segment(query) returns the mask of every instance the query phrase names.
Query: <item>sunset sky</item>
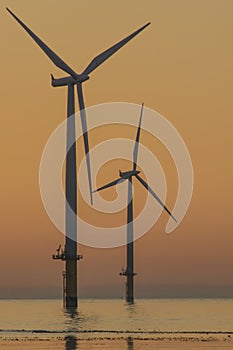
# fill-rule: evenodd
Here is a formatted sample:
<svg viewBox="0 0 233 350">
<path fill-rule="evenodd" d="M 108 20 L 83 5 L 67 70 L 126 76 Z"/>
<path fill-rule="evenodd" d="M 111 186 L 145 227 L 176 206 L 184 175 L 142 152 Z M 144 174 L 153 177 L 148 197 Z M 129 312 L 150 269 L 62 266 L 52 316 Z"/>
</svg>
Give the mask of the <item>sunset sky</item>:
<svg viewBox="0 0 233 350">
<path fill-rule="evenodd" d="M 140 104 L 143 100 L 146 106 L 159 112 L 173 124 L 182 136 L 190 152 L 194 170 L 194 192 L 189 210 L 179 227 L 170 235 L 165 234 L 167 217 L 164 212 L 156 225 L 135 244 L 136 296 L 233 296 L 233 218 L 232 211 L 233 179 L 232 146 L 233 110 L 232 86 L 233 82 L 233 0 L 140 0 L 115 1 L 71 0 L 67 2 L 56 0 L 27 1 L 5 0 L 1 2 L 0 14 L 1 78 L 0 92 L 1 100 L 0 107 L 1 119 L 0 138 L 1 150 L 0 247 L 0 297 L 56 297 L 61 295 L 61 287 L 63 263 L 52 261 L 51 256 L 65 237 L 51 223 L 43 207 L 39 187 L 39 168 L 41 155 L 48 138 L 54 130 L 66 117 L 66 88 L 53 89 L 50 84 L 50 73 L 62 78 L 63 73 L 56 68 L 5 10 L 6 5 L 19 17 L 78 73 L 84 69 L 93 57 L 149 21 L 151 25 L 94 72 L 89 80 L 83 85 L 86 107 L 101 103 L 119 101 Z M 82 297 L 96 296 L 119 297 L 124 294 L 124 280 L 117 275 L 125 264 L 125 247 L 110 249 L 96 249 L 79 245 L 79 252 L 85 256 L 79 264 L 79 290 Z M 171 209 L 174 204 L 177 191 L 177 174 L 169 155 L 158 141 L 142 132 L 141 142 L 157 155 L 165 172 L 168 185 L 167 203 Z M 126 210 L 114 217 L 97 213 L 94 208 L 89 207 L 79 198 L 79 214 L 91 223 L 105 222 L 110 226 L 117 222 L 125 223 Z M 90 146 L 94 146 L 107 134 L 134 139 L 136 129 L 119 127 L 97 134 L 91 133 Z M 98 185 L 113 180 L 118 174 L 117 169 L 129 166 L 118 160 L 117 166 L 111 164 L 98 175 Z M 143 192 L 137 192 L 135 200 L 135 211 L 140 213 L 139 196 L 145 196 Z M 116 194 L 115 188 L 102 195 L 109 200 L 114 199 Z M 83 157 L 83 147 L 80 141 L 79 160 Z"/>
</svg>

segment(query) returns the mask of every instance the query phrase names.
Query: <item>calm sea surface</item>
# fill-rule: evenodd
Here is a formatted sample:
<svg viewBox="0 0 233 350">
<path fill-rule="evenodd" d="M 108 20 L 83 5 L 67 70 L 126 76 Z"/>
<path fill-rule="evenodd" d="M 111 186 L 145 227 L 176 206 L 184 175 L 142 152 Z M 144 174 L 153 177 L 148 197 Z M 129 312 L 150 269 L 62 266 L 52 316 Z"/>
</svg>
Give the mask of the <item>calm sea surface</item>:
<svg viewBox="0 0 233 350">
<path fill-rule="evenodd" d="M 122 349 L 134 349 L 133 341 L 144 340 L 151 340 L 159 334 L 163 336 L 174 335 L 185 336 L 187 333 L 200 336 L 209 334 L 213 337 L 218 334 L 228 337 L 233 337 L 233 299 L 138 299 L 134 305 L 128 305 L 122 300 L 80 300 L 78 313 L 70 313 L 63 311 L 61 300 L 0 300 L 0 334 L 1 340 L 12 341 L 32 340 L 49 341 L 54 339 L 67 341 L 64 349 L 87 349 L 77 345 L 88 339 L 96 340 L 96 344 L 102 340 L 121 339 L 125 345 Z M 103 344 L 99 347 L 92 345 L 91 349 L 105 348 Z"/>
</svg>

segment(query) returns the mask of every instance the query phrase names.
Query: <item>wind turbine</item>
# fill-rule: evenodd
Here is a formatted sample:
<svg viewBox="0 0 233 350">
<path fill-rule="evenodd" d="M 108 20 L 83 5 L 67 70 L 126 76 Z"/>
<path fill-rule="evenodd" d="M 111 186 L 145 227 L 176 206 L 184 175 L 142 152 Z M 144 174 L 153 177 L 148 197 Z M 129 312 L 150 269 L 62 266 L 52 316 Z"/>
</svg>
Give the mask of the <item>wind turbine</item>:
<svg viewBox="0 0 233 350">
<path fill-rule="evenodd" d="M 54 259 L 60 259 L 66 262 L 66 294 L 65 298 L 66 302 L 66 307 L 77 307 L 77 260 L 81 259 L 82 255 L 77 255 L 77 223 L 75 217 L 70 213 L 69 206 L 77 215 L 77 181 L 76 158 L 76 139 L 75 122 L 74 118 L 69 118 L 75 113 L 74 94 L 74 87 L 76 84 L 78 97 L 83 136 L 89 185 L 90 197 L 91 205 L 92 203 L 92 187 L 88 137 L 85 108 L 82 87 L 82 83 L 89 79 L 89 74 L 138 34 L 147 27 L 150 23 L 146 24 L 119 42 L 95 57 L 84 70 L 81 74 L 78 74 L 51 49 L 34 33 L 8 8 L 6 9 L 24 29 L 57 67 L 69 75 L 62 78 L 56 79 L 51 74 L 51 82 L 53 87 L 68 86 L 67 128 L 67 135 L 66 178 L 66 183 L 65 187 L 67 203 L 66 204 L 66 238 L 65 249 L 61 254 L 59 253 L 53 256 Z M 69 149 L 69 145 L 73 144 Z"/>
<path fill-rule="evenodd" d="M 124 172 L 119 171 L 119 178 L 95 190 L 94 192 L 100 191 L 118 184 L 128 180 L 128 196 L 127 219 L 127 265 L 126 270 L 119 274 L 127 277 L 126 286 L 126 301 L 131 303 L 134 302 L 134 276 L 136 275 L 134 271 L 134 243 L 133 220 L 133 203 L 132 184 L 132 180 L 134 176 L 146 189 L 159 203 L 164 209 L 172 218 L 175 222 L 176 220 L 172 214 L 158 196 L 147 183 L 143 180 L 139 174 L 141 172 L 137 168 L 137 161 L 138 155 L 141 126 L 143 112 L 143 108 L 144 104 L 142 104 L 137 132 L 133 154 L 133 166 L 132 170 Z"/>
</svg>

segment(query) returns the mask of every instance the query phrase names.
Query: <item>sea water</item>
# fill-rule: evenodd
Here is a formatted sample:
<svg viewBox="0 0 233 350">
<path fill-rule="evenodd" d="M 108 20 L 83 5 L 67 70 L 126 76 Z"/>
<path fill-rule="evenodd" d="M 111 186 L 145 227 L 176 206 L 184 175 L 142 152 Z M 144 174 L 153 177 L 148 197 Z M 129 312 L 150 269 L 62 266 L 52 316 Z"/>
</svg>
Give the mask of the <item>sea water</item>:
<svg viewBox="0 0 233 350">
<path fill-rule="evenodd" d="M 137 299 L 134 304 L 128 304 L 123 300 L 107 299 L 103 300 L 97 299 L 80 299 L 78 311 L 67 311 L 63 309 L 61 300 L 0 300 L 0 334 L 1 340 L 11 341 L 34 340 L 66 340 L 66 345 L 64 349 L 79 349 L 78 342 L 84 340 L 95 340 L 96 344 L 102 340 L 126 340 L 124 349 L 134 349 L 133 340 L 150 340 L 159 335 L 164 337 L 174 335 L 182 337 L 188 334 L 201 336 L 205 334 L 213 336 L 220 334 L 233 338 L 233 299 Z M 105 348 L 103 343 L 100 348 Z M 95 349 L 93 343 L 91 348 Z"/>
</svg>

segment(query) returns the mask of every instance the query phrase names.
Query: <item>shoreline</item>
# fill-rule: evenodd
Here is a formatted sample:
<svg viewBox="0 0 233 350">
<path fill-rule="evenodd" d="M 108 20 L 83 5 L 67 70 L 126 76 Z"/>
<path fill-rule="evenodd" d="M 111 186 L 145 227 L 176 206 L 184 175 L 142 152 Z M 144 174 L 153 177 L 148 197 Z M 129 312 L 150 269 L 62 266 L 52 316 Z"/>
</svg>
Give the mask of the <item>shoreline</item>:
<svg viewBox="0 0 233 350">
<path fill-rule="evenodd" d="M 169 349 L 178 350 L 182 349 L 185 350 L 199 350 L 214 349 L 219 350 L 232 349 L 233 345 L 233 337 L 229 334 L 192 334 L 192 333 L 180 335 L 158 333 L 153 335 L 146 336 L 142 334 L 138 335 L 133 333 L 116 335 L 111 336 L 110 334 L 103 336 L 94 334 L 90 337 L 90 333 L 85 336 L 80 337 L 80 335 L 74 332 L 65 335 L 57 336 L 54 335 L 50 337 L 46 336 L 31 335 L 18 337 L 7 336 L 0 336 L 0 348 L 4 350 L 30 350 L 73 350 L 77 349 L 84 350 L 90 349 L 97 350 L 142 350 L 146 349 L 151 350 L 171 350 Z"/>
<path fill-rule="evenodd" d="M 73 350 L 77 349 L 84 350 L 90 349 L 97 350 L 140 350 L 144 349 L 153 350 L 159 350 L 157 349 L 167 350 L 171 349 L 176 350 L 185 349 L 194 350 L 199 350 L 214 349 L 219 350 L 232 349 L 232 340 L 225 338 L 216 338 L 210 337 L 206 338 L 184 337 L 159 337 L 151 339 L 151 338 L 144 339 L 144 338 L 131 337 L 125 338 L 119 337 L 110 339 L 105 337 L 96 339 L 90 339 L 77 338 L 74 336 L 69 336 L 65 337 L 58 337 L 47 339 L 15 339 L 0 339 L 0 348 L 4 350 L 13 350 L 17 349 L 22 350 L 65 350 Z"/>
</svg>

